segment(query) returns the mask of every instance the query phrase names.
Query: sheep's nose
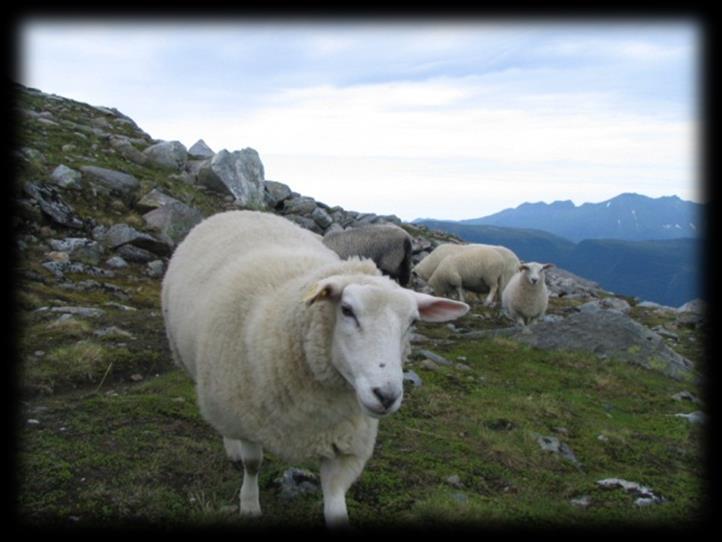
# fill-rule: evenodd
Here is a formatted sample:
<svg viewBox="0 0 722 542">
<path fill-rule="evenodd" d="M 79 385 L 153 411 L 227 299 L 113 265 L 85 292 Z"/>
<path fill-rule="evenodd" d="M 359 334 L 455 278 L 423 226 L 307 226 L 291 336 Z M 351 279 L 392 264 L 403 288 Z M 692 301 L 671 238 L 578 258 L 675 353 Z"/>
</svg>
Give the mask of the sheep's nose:
<svg viewBox="0 0 722 542">
<path fill-rule="evenodd" d="M 395 403 L 399 396 L 399 393 L 391 390 L 379 388 L 377 387 L 372 390 L 377 399 L 378 399 L 386 411 Z"/>
<path fill-rule="evenodd" d="M 532 284 L 536 284 L 538 280 L 537 278 L 531 278 L 530 281 Z"/>
</svg>

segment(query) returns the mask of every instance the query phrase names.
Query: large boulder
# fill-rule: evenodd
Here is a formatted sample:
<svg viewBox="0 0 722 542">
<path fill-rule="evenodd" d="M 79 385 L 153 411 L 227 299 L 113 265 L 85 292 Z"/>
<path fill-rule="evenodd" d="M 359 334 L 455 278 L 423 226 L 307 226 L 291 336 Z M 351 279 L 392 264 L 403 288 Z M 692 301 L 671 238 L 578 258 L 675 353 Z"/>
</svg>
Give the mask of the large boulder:
<svg viewBox="0 0 722 542">
<path fill-rule="evenodd" d="M 188 149 L 188 154 L 193 157 L 200 158 L 210 158 L 215 154 L 213 150 L 207 145 L 203 139 L 199 139 L 197 142 Z"/>
<path fill-rule="evenodd" d="M 224 149 L 220 151 L 201 167 L 198 174 L 198 180 L 199 184 L 211 190 L 230 195 L 235 199 L 236 205 L 244 207 L 266 208 L 264 193 L 264 169 L 257 152 L 249 147 L 239 151 L 230 152 Z"/>
<path fill-rule="evenodd" d="M 158 232 L 159 238 L 164 241 L 173 246 L 177 246 L 185 237 L 192 228 L 203 220 L 203 214 L 197 209 L 184 204 L 178 201 L 174 201 L 166 203 L 151 211 L 143 215 L 143 218 L 149 227 Z"/>
<path fill-rule="evenodd" d="M 139 181 L 133 176 L 123 172 L 95 166 L 82 166 L 80 169 L 82 173 L 88 180 L 92 184 L 102 192 L 114 195 L 119 196 L 127 202 L 132 202 L 136 197 L 136 193 L 140 186 Z"/>
<path fill-rule="evenodd" d="M 137 230 L 126 224 L 113 224 L 102 237 L 103 244 L 112 249 L 116 249 L 122 246 L 130 244 L 138 248 L 143 249 L 158 255 L 165 256 L 169 256 L 171 252 L 171 245 L 167 241 L 161 240 L 151 235 Z M 121 254 L 124 258 L 128 259 L 125 255 Z"/>
<path fill-rule="evenodd" d="M 179 170 L 183 168 L 188 158 L 188 153 L 184 145 L 178 141 L 162 141 L 146 148 L 143 152 L 149 162 L 159 166 Z"/>
<path fill-rule="evenodd" d="M 73 208 L 66 202 L 62 198 L 56 189 L 49 186 L 32 183 L 26 183 L 23 187 L 24 193 L 37 203 L 43 214 L 47 216 L 55 223 L 66 227 L 77 229 L 82 229 L 84 225 L 83 221 L 76 216 Z"/>
</svg>

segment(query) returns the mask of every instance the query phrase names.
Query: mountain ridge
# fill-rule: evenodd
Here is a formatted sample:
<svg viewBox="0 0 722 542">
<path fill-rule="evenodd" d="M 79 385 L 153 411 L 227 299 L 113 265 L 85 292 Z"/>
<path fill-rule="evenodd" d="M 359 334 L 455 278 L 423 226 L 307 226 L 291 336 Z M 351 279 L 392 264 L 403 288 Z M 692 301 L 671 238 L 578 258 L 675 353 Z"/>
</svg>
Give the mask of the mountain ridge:
<svg viewBox="0 0 722 542">
<path fill-rule="evenodd" d="M 587 239 L 619 239 L 631 241 L 640 241 L 703 236 L 705 229 L 705 205 L 683 200 L 676 195 L 653 197 L 630 192 L 625 192 L 599 203 L 587 202 L 576 206 L 571 200 L 558 200 L 551 203 L 539 202 L 525 202 L 514 208 L 508 208 L 487 216 L 454 221 L 461 224 L 474 225 L 488 225 L 523 228 L 531 228 L 546 231 L 575 242 Z M 414 223 L 434 219 L 415 219 Z"/>
</svg>

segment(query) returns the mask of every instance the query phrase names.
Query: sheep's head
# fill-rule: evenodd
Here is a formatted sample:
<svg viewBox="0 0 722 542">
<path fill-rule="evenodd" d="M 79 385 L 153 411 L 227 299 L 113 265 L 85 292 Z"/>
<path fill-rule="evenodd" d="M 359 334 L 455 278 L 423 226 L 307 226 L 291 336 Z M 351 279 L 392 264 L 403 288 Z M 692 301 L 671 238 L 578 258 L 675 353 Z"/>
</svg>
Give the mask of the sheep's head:
<svg viewBox="0 0 722 542">
<path fill-rule="evenodd" d="M 519 270 L 524 273 L 524 279 L 533 286 L 537 284 L 544 284 L 544 271 L 554 265 L 549 263 L 544 264 L 533 262 L 528 262 L 520 265 Z"/>
<path fill-rule="evenodd" d="M 403 364 L 414 323 L 418 320 L 433 322 L 444 322 L 463 316 L 470 308 L 464 303 L 420 293 L 400 287 L 385 277 L 364 277 L 361 281 L 356 277 L 338 275 L 319 281 L 306 299 L 307 304 L 322 302 L 332 304 L 336 315 L 331 347 L 331 361 L 335 368 L 354 389 L 360 407 L 367 415 L 378 418 L 395 412 L 401 404 L 403 395 Z"/>
</svg>

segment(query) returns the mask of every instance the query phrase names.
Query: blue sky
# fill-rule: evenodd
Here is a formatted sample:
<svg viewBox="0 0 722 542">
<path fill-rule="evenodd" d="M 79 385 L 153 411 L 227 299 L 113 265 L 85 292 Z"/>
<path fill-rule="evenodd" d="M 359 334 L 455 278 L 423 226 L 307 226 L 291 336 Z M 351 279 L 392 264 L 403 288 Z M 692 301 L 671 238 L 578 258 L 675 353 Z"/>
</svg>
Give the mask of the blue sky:
<svg viewBox="0 0 722 542">
<path fill-rule="evenodd" d="M 259 151 L 268 179 L 284 182 L 294 190 L 331 205 L 378 214 L 394 213 L 406 220 L 422 217 L 459 219 L 483 216 L 528 201 L 600 202 L 626 191 L 655 196 L 676 194 L 685 199 L 705 201 L 698 173 L 698 68 L 700 32 L 693 23 L 637 19 L 564 22 L 524 20 L 411 20 L 406 22 L 338 20 L 303 21 L 277 20 L 154 24 L 143 20 L 83 20 L 26 19 L 19 29 L 19 79 L 23 84 L 87 103 L 119 108 L 155 139 L 179 140 L 188 147 L 201 137 L 215 150 L 251 147 Z"/>
</svg>

